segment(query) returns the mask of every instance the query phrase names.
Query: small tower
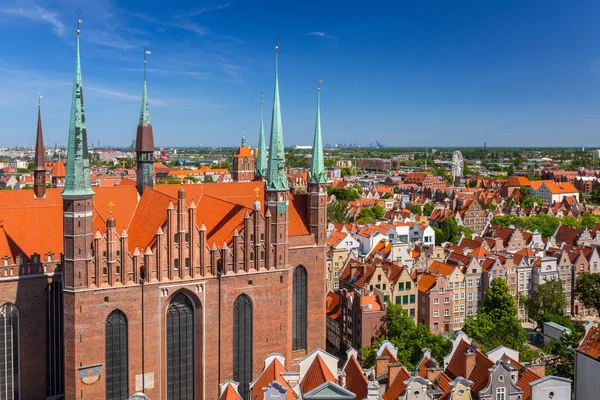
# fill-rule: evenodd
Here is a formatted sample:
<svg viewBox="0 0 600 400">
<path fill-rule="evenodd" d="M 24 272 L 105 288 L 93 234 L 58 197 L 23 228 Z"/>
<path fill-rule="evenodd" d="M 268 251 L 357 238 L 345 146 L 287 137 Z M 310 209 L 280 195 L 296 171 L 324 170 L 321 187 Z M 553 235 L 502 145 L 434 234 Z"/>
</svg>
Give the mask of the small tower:
<svg viewBox="0 0 600 400">
<path fill-rule="evenodd" d="M 318 80 L 317 95 L 317 108 L 315 129 L 313 142 L 311 166 L 309 170 L 308 183 L 308 219 L 310 232 L 314 234 L 316 243 L 321 245 L 325 243 L 327 223 L 327 174 L 324 165 L 320 113 L 320 84 L 321 80 Z"/>
<path fill-rule="evenodd" d="M 38 114 L 37 131 L 35 155 L 34 166 L 34 194 L 36 199 L 41 199 L 45 197 L 46 191 L 46 179 L 45 156 L 42 128 L 41 115 L 41 102 L 40 104 L 41 95 L 38 94 Z"/>
<path fill-rule="evenodd" d="M 255 160 L 251 150 L 251 147 L 246 145 L 245 137 L 243 134 L 241 145 L 238 149 L 233 158 L 232 169 L 232 177 L 235 182 L 245 182 L 254 180 Z"/>
<path fill-rule="evenodd" d="M 154 173 L 153 169 L 154 155 L 154 148 L 153 129 L 150 121 L 146 82 L 146 55 L 151 54 L 149 50 L 144 50 L 144 75 L 143 88 L 142 103 L 139 121 L 137 128 L 136 141 L 136 186 L 139 194 L 142 195 L 145 187 L 154 187 Z"/>
<path fill-rule="evenodd" d="M 289 200 L 289 186 L 287 178 L 284 148 L 282 122 L 280 104 L 278 78 L 278 43 L 279 37 L 277 37 L 275 49 L 276 57 L 275 76 L 274 95 L 271 127 L 269 157 L 268 163 L 267 176 L 265 186 L 265 202 L 267 210 L 271 216 L 271 239 L 274 250 L 273 259 L 270 263 L 271 266 L 280 267 L 287 265 L 288 249 L 288 226 L 289 218 L 288 214 Z"/>
<path fill-rule="evenodd" d="M 80 311 L 80 294 L 90 286 L 90 277 L 88 273 L 91 269 L 93 236 L 93 199 L 94 193 L 91 188 L 90 177 L 90 166 L 87 143 L 86 121 L 84 107 L 79 48 L 79 25 L 81 21 L 78 17 L 77 30 L 75 71 L 70 119 L 65 185 L 62 193 L 63 205 L 64 254 L 63 258 L 64 340 L 65 353 L 72 355 L 65 358 L 65 398 L 78 398 L 85 387 L 79 378 L 77 371 L 80 366 L 79 356 L 83 345 L 77 328 L 82 322 Z"/>
<path fill-rule="evenodd" d="M 265 140 L 264 129 L 264 114 L 263 107 L 264 97 L 261 91 L 261 119 L 259 135 L 259 140 L 257 154 L 255 154 L 256 160 L 256 165 L 255 169 L 254 180 L 259 181 L 264 181 L 266 177 L 267 173 L 267 152 Z"/>
</svg>

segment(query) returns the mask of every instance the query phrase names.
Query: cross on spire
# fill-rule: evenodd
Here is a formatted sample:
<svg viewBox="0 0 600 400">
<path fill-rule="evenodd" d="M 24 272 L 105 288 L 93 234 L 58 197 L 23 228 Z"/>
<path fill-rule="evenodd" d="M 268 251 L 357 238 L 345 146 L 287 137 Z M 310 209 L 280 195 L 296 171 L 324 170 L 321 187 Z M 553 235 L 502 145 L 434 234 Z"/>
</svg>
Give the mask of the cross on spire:
<svg viewBox="0 0 600 400">
<path fill-rule="evenodd" d="M 81 20 L 80 16 L 82 13 L 82 12 L 79 8 L 75 10 L 75 14 L 77 15 L 77 27 L 76 32 L 78 36 L 80 33 L 80 25 L 82 22 L 82 18 Z"/>
<path fill-rule="evenodd" d="M 113 213 L 113 208 L 115 205 L 111 200 L 108 204 L 110 211 L 111 216 Z"/>
</svg>

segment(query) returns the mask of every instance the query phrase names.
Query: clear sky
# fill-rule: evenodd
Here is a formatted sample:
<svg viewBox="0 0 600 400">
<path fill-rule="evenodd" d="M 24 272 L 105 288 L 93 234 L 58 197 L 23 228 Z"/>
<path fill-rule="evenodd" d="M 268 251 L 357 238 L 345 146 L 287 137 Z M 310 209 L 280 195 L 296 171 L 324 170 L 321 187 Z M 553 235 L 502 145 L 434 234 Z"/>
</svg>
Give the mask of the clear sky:
<svg viewBox="0 0 600 400">
<path fill-rule="evenodd" d="M 368 1 L 338 0 L 270 1 L 232 0 L 215 1 L 145 0 L 1 0 L 0 9 L 0 145 L 33 145 L 35 137 L 37 91 L 42 91 L 44 137 L 50 146 L 67 142 L 75 47 L 75 8 L 82 8 L 81 56 L 89 140 L 104 145 L 129 145 L 136 134 L 142 86 L 142 62 L 144 46 L 153 51 L 148 62 L 148 92 L 156 145 L 230 146 L 239 143 L 243 126 L 249 143 L 256 145 L 260 115 L 260 92 L 265 92 L 265 124 L 268 135 L 273 90 L 275 29 L 280 34 L 280 82 L 285 145 L 310 144 L 314 128 L 317 76 L 322 77 L 322 124 L 325 143 L 354 142 L 367 146 L 371 137 L 389 146 L 481 146 L 485 140 L 489 146 L 598 146 L 600 127 L 600 1 L 505 0 L 467 1 Z"/>
</svg>

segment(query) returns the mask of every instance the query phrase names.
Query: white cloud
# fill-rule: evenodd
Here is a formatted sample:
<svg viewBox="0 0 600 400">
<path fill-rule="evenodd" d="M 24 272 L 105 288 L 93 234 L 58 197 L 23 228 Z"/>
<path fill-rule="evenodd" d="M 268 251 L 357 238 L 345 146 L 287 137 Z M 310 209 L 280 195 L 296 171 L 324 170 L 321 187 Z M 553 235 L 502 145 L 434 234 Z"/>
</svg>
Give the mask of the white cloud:
<svg viewBox="0 0 600 400">
<path fill-rule="evenodd" d="M 325 32 L 322 32 L 316 31 L 314 32 L 310 32 L 309 35 L 317 36 L 321 37 L 325 37 L 326 36 Z"/>
<path fill-rule="evenodd" d="M 314 32 L 309 32 L 308 35 L 320 37 L 335 41 L 338 39 L 334 36 L 326 33 L 327 32 L 317 31 L 312 31 Z"/>
<path fill-rule="evenodd" d="M 35 21 L 48 23 L 52 25 L 52 29 L 55 34 L 60 37 L 64 37 L 65 29 L 63 23 L 57 19 L 57 13 L 49 11 L 39 6 L 32 8 L 0 8 L 0 13 L 14 15 L 30 19 Z"/>
</svg>

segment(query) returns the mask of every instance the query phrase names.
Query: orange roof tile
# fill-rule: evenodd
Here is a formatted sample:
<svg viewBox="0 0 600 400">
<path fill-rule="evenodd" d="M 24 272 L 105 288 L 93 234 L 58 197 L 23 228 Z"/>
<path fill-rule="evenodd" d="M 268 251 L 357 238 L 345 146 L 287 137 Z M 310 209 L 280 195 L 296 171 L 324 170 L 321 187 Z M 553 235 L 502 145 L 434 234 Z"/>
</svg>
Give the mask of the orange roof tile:
<svg viewBox="0 0 600 400">
<path fill-rule="evenodd" d="M 297 397 L 289 384 L 280 374 L 288 372 L 278 359 L 275 358 L 263 371 L 252 387 L 252 400 L 262 400 L 264 396 L 264 392 L 262 389 L 266 387 L 275 380 L 283 386 L 283 387 L 288 389 L 286 395 L 287 400 L 295 400 Z"/>
<path fill-rule="evenodd" d="M 53 177 L 64 177 L 66 176 L 66 172 L 65 165 L 61 160 L 58 160 L 54 165 L 51 173 Z"/>
<path fill-rule="evenodd" d="M 362 400 L 367 397 L 367 391 L 368 381 L 365 376 L 361 367 L 358 362 L 354 356 L 349 358 L 344 370 L 346 374 L 346 388 L 356 395 L 355 400 Z"/>
<path fill-rule="evenodd" d="M 454 266 L 435 260 L 430 264 L 429 269 L 429 271 L 434 275 L 442 275 L 447 277 L 451 275 L 455 268 Z"/>
<path fill-rule="evenodd" d="M 227 384 L 227 387 L 219 397 L 219 400 L 242 400 L 242 399 L 238 392 L 236 392 L 236 391 L 231 384 Z"/>
<path fill-rule="evenodd" d="M 410 378 L 410 375 L 408 371 L 405 366 L 402 366 L 400 370 L 391 384 L 382 397 L 385 400 L 396 400 L 405 392 L 406 388 L 404 382 Z"/>
<path fill-rule="evenodd" d="M 433 288 L 437 281 L 435 276 L 434 276 L 430 274 L 423 274 L 419 280 L 418 283 L 418 290 L 424 293 L 429 293 L 429 291 Z"/>
<path fill-rule="evenodd" d="M 237 157 L 253 157 L 251 146 L 240 146 L 234 156 Z"/>
<path fill-rule="evenodd" d="M 302 391 L 304 394 L 309 392 L 313 389 L 328 381 L 336 383 L 336 379 L 322 359 L 320 355 L 317 354 L 311 365 L 308 369 L 301 383 L 300 383 Z"/>
<path fill-rule="evenodd" d="M 596 327 L 592 327 L 584 338 L 581 344 L 577 349 L 577 351 L 590 357 L 594 359 L 600 359 L 600 328 Z"/>
<path fill-rule="evenodd" d="M 336 231 L 331 234 L 331 236 L 327 239 L 327 243 L 331 246 L 335 247 L 345 239 L 346 235 L 340 232 Z"/>
</svg>

